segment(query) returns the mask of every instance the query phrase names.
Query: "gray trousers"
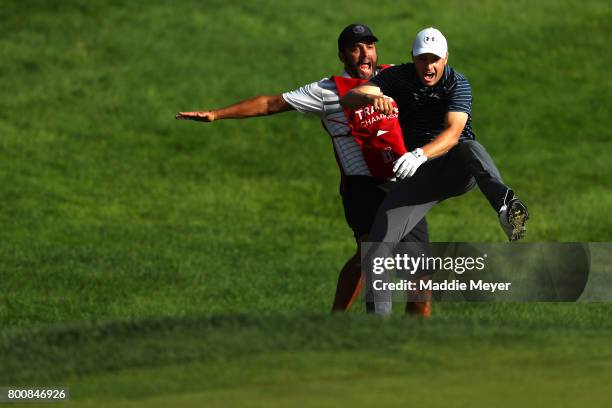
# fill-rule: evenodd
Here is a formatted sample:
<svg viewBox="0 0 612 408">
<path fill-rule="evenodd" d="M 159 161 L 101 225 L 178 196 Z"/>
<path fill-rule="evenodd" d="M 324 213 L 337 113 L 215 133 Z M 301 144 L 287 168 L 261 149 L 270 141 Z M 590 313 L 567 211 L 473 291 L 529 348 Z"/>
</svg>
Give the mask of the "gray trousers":
<svg viewBox="0 0 612 408">
<path fill-rule="evenodd" d="M 445 155 L 427 162 L 420 167 L 413 177 L 400 181 L 394 189 L 388 193 L 378 211 L 368 237 L 368 242 L 384 243 L 397 243 L 421 220 L 434 205 L 448 198 L 461 195 L 478 186 L 496 212 L 501 208 L 510 190 L 503 182 L 500 174 L 488 152 L 480 143 L 471 140 L 460 142 Z M 367 311 L 384 314 L 391 313 L 391 293 L 372 290 L 373 277 L 370 268 L 375 257 L 389 257 L 390 245 L 373 245 L 365 255 L 362 262 L 365 272 Z"/>
</svg>

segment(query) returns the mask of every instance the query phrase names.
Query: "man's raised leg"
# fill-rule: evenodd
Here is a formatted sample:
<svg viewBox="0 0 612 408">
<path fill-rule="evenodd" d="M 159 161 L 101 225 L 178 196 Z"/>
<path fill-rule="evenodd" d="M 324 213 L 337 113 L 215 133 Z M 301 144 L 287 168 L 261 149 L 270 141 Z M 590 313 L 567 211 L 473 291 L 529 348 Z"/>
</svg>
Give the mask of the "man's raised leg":
<svg viewBox="0 0 612 408">
<path fill-rule="evenodd" d="M 479 188 L 490 203 L 493 208 L 498 214 L 502 228 L 510 240 L 514 241 L 522 238 L 525 232 L 525 224 L 529 216 L 526 205 L 516 197 L 513 191 L 503 181 L 500 173 L 491 157 L 483 146 L 475 140 L 462 141 L 452 149 L 451 154 L 456 154 L 462 164 L 466 166 L 469 172 L 475 179 Z"/>
</svg>

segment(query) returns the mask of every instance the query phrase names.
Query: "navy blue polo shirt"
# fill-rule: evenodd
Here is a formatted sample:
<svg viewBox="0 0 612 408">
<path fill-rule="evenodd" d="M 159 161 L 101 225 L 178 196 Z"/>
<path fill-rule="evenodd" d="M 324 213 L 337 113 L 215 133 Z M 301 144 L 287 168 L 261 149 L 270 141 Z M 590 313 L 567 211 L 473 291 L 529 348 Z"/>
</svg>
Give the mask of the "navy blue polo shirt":
<svg viewBox="0 0 612 408">
<path fill-rule="evenodd" d="M 406 147 L 410 150 L 421 147 L 434 139 L 445 127 L 445 116 L 447 112 L 464 112 L 468 113 L 468 119 L 459 140 L 474 140 L 475 136 L 471 126 L 471 113 L 472 97 L 471 88 L 467 80 L 463 75 L 447 65 L 442 79 L 433 87 L 427 87 L 417 77 L 414 63 L 407 63 L 387 68 L 369 81 L 379 87 L 384 94 L 393 98 L 397 103 L 399 110 L 399 120 L 404 136 Z"/>
</svg>

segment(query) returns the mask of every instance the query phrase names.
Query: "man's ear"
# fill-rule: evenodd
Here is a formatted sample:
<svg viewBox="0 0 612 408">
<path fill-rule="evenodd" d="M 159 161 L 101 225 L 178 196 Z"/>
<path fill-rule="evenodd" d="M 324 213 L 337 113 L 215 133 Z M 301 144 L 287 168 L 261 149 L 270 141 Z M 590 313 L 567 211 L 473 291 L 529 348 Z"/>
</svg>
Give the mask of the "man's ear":
<svg viewBox="0 0 612 408">
<path fill-rule="evenodd" d="M 445 66 L 448 62 L 449 53 L 447 51 L 445 58 Z"/>
<path fill-rule="evenodd" d="M 345 57 L 342 51 L 338 51 L 338 56 L 340 61 L 344 64 L 345 64 Z"/>
</svg>

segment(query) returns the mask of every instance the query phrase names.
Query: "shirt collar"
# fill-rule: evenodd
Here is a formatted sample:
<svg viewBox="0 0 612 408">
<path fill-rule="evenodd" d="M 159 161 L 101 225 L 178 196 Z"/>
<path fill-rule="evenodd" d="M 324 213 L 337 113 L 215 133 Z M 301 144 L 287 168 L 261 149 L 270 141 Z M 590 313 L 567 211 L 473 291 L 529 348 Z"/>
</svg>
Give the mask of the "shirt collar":
<svg viewBox="0 0 612 408">
<path fill-rule="evenodd" d="M 352 78 L 347 72 L 345 69 L 342 73 L 342 77 L 348 78 Z M 381 70 L 382 69 L 376 68 L 375 71 L 374 76 L 378 74 Z"/>
</svg>

